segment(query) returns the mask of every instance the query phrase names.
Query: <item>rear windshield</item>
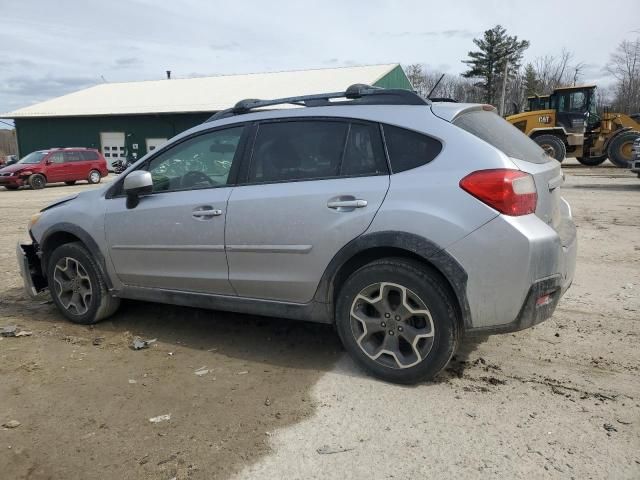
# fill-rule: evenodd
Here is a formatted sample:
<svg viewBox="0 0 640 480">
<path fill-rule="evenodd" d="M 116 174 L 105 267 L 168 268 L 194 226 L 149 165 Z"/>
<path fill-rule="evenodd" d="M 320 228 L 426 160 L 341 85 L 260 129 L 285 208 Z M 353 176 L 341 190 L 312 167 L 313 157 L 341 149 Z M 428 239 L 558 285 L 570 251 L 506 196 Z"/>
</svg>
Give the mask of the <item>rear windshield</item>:
<svg viewBox="0 0 640 480">
<path fill-rule="evenodd" d="M 510 157 L 535 163 L 545 163 L 551 160 L 541 147 L 519 130 L 494 112 L 479 110 L 474 110 L 459 116 L 452 122 L 457 126 L 478 137 L 501 151 Z"/>
</svg>

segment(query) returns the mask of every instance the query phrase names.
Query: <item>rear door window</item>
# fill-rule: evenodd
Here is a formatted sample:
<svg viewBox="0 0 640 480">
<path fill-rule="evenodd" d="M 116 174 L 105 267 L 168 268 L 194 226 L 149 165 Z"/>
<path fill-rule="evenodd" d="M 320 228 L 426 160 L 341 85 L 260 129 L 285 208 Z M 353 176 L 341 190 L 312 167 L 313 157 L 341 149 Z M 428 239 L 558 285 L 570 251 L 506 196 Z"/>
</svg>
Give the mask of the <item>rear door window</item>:
<svg viewBox="0 0 640 480">
<path fill-rule="evenodd" d="M 483 140 L 501 151 L 510 157 L 534 163 L 545 163 L 551 160 L 537 144 L 526 135 L 494 112 L 479 110 L 474 110 L 463 114 L 454 119 L 453 124 Z"/>
<path fill-rule="evenodd" d="M 383 125 L 384 137 L 391 166 L 392 172 L 397 173 L 415 168 L 426 164 L 430 162 L 439 154 L 442 149 L 442 145 L 440 141 L 426 135 L 402 128 L 389 125 Z"/>
<path fill-rule="evenodd" d="M 348 137 L 344 153 L 340 171 L 340 176 L 356 176 L 386 174 L 388 171 L 378 125 L 370 124 L 363 124 L 351 123 L 349 130 Z"/>
<path fill-rule="evenodd" d="M 248 179 L 250 183 L 278 182 L 338 177 L 349 124 L 345 122 L 319 121 L 283 121 L 285 122 L 264 123 L 259 126 L 254 146 Z"/>
<path fill-rule="evenodd" d="M 248 183 L 279 182 L 387 174 L 388 171 L 378 124 L 325 120 L 289 120 L 276 122 L 260 123 L 254 145 L 248 177 Z"/>
<path fill-rule="evenodd" d="M 64 162 L 67 163 L 74 162 L 78 162 L 83 160 L 79 151 L 71 151 L 69 152 L 64 152 Z"/>
</svg>

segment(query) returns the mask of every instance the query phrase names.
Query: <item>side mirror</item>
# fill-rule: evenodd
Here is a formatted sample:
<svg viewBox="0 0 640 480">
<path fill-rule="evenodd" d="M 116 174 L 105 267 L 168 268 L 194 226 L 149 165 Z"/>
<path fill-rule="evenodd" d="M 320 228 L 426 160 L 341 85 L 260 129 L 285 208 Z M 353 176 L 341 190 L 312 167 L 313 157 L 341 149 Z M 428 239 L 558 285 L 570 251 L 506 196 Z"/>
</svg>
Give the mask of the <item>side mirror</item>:
<svg viewBox="0 0 640 480">
<path fill-rule="evenodd" d="M 137 170 L 130 173 L 125 177 L 123 187 L 127 197 L 127 208 L 134 208 L 138 205 L 140 197 L 151 194 L 153 190 L 153 181 L 150 172 L 141 170 Z"/>
</svg>

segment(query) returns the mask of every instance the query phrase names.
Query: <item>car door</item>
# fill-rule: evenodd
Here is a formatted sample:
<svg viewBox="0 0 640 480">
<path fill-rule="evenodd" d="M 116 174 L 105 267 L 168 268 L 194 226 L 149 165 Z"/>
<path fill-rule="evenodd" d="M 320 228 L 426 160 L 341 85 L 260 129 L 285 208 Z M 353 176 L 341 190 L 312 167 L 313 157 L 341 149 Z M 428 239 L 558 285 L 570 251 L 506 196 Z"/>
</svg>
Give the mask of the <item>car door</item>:
<svg viewBox="0 0 640 480">
<path fill-rule="evenodd" d="M 239 296 L 303 303 L 311 300 L 325 269 L 335 254 L 349 242 L 363 233 L 371 223 L 385 196 L 389 185 L 388 170 L 378 125 L 340 120 L 311 119 L 263 122 L 258 126 L 244 183 L 233 190 L 227 208 L 226 244 L 230 281 Z"/>
<path fill-rule="evenodd" d="M 244 127 L 235 126 L 196 135 L 160 151 L 141 167 L 153 175 L 153 194 L 142 197 L 135 208 L 128 209 L 124 195 L 118 194 L 107 200 L 105 228 L 109 254 L 115 271 L 123 284 L 143 287 L 230 295 L 234 293 L 228 279 L 228 269 L 224 246 L 224 237 L 227 203 L 234 181 L 236 160 Z"/>
<path fill-rule="evenodd" d="M 64 161 L 64 169 L 61 171 L 65 178 L 61 178 L 62 181 L 71 181 L 83 179 L 87 177 L 84 173 L 85 163 L 79 151 L 70 150 L 63 153 Z"/>
<path fill-rule="evenodd" d="M 64 180 L 65 176 L 65 169 L 69 166 L 65 164 L 64 153 L 60 151 L 49 153 L 49 156 L 45 159 L 46 168 L 45 175 L 48 182 L 59 182 Z"/>
</svg>

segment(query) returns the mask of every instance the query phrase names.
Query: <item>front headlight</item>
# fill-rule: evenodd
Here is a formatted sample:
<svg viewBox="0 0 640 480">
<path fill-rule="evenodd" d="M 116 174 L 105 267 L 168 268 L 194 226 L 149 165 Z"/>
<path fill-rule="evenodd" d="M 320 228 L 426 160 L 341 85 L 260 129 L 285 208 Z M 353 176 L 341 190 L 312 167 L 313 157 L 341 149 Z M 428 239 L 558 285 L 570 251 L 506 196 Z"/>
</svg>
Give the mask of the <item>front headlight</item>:
<svg viewBox="0 0 640 480">
<path fill-rule="evenodd" d="M 28 224 L 28 228 L 30 231 L 32 227 L 37 223 L 40 218 L 42 214 L 42 213 L 39 212 L 35 214 L 31 216 L 31 217 Z"/>
</svg>

